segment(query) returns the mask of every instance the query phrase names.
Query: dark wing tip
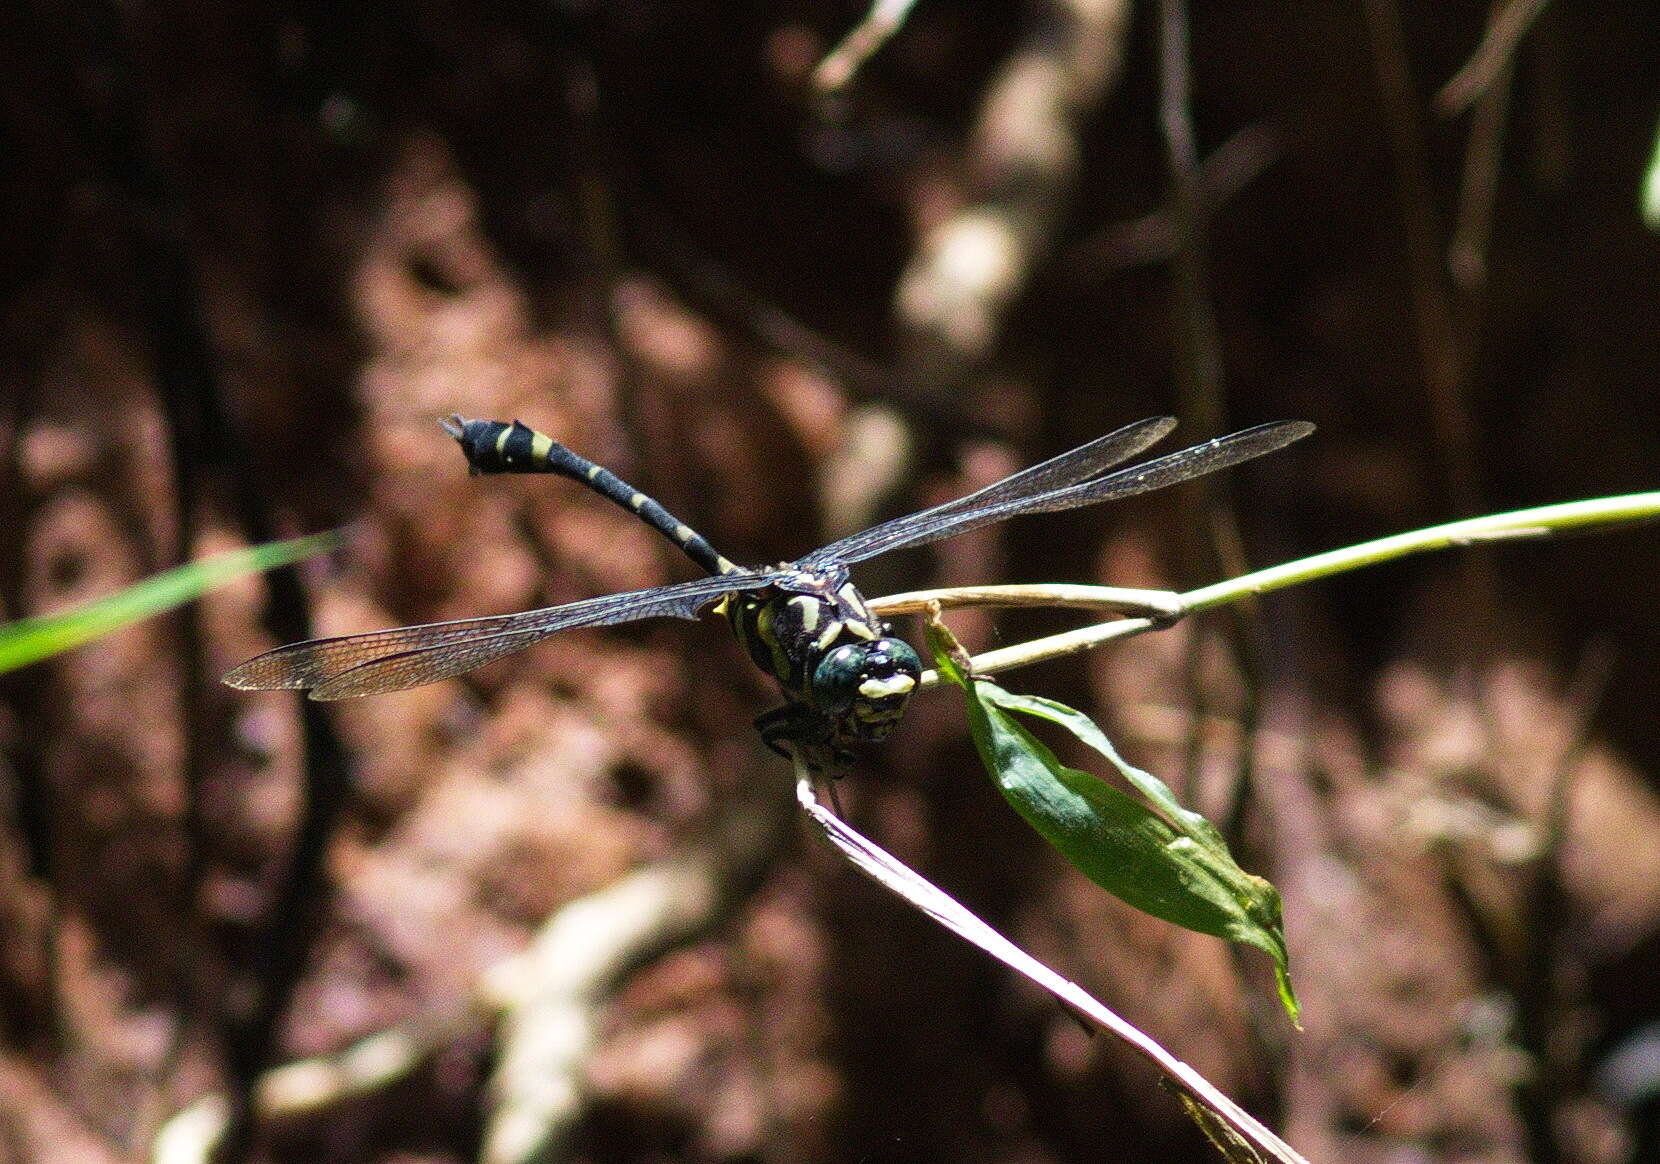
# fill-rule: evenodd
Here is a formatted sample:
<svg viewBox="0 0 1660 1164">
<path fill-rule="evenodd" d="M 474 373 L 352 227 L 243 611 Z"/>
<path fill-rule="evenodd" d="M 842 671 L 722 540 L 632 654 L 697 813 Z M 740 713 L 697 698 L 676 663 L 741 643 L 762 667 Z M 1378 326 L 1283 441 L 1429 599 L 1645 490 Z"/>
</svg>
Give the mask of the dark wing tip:
<svg viewBox="0 0 1660 1164">
<path fill-rule="evenodd" d="M 1177 417 L 1170 415 L 1162 415 L 1149 418 L 1140 424 L 1146 428 L 1153 434 L 1150 438 L 1148 443 L 1149 447 L 1162 441 L 1180 426 Z"/>
<path fill-rule="evenodd" d="M 1314 423 L 1304 420 L 1286 420 L 1266 422 L 1217 437 L 1212 443 L 1224 442 L 1229 444 L 1238 443 L 1261 449 L 1256 455 L 1283 448 L 1314 433 L 1318 429 Z"/>
<path fill-rule="evenodd" d="M 1292 420 L 1272 423 L 1261 427 L 1274 430 L 1279 438 L 1276 448 L 1282 448 L 1317 432 L 1317 426 L 1312 422 L 1304 420 Z"/>
<path fill-rule="evenodd" d="M 1149 434 L 1144 438 L 1143 450 L 1161 441 L 1180 426 L 1178 418 L 1171 415 L 1157 415 L 1132 423 L 1102 439 L 1106 440 L 1132 432 Z"/>
</svg>

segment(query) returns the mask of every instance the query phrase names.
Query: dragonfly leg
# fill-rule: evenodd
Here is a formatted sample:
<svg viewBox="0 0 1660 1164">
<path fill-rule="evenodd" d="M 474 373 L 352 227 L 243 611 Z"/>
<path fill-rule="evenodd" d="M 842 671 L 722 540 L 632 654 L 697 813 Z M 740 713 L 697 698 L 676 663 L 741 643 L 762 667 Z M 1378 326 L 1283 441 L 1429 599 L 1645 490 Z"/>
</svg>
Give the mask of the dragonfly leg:
<svg viewBox="0 0 1660 1164">
<path fill-rule="evenodd" d="M 853 753 L 836 743 L 831 722 L 809 706 L 797 703 L 787 703 L 755 717 L 754 725 L 767 747 L 787 759 L 799 758 L 813 772 L 829 770 L 835 772 L 852 764 L 856 758 Z"/>
</svg>

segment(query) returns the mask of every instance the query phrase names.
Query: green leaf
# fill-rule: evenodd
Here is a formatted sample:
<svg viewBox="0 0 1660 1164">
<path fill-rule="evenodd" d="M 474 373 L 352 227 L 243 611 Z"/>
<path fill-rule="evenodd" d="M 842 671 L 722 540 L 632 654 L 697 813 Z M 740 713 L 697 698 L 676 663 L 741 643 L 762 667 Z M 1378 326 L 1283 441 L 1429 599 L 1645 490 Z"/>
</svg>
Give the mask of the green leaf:
<svg viewBox="0 0 1660 1164">
<path fill-rule="evenodd" d="M 339 532 L 327 532 L 285 541 L 230 551 L 152 576 L 116 594 L 57 614 L 27 618 L 0 626 L 0 673 L 7 672 L 84 644 L 140 620 L 170 610 L 238 577 L 284 565 L 330 550 L 341 542 Z"/>
<path fill-rule="evenodd" d="M 1010 693 L 989 680 L 969 679 L 948 656 L 946 634 L 928 628 L 939 672 L 964 690 L 970 729 L 983 763 L 1014 810 L 1088 878 L 1137 909 L 1185 928 L 1257 947 L 1274 959 L 1279 996 L 1294 1024 L 1300 1013 L 1290 981 L 1279 894 L 1269 882 L 1239 869 L 1217 830 L 1199 815 L 1183 808 L 1163 782 L 1124 761 L 1102 731 L 1083 714 L 1052 700 Z M 1062 764 L 1052 751 L 1015 718 L 1015 713 L 1041 718 L 1064 727 L 1101 754 L 1151 803 L 1145 803 L 1107 784 L 1094 775 Z"/>
</svg>

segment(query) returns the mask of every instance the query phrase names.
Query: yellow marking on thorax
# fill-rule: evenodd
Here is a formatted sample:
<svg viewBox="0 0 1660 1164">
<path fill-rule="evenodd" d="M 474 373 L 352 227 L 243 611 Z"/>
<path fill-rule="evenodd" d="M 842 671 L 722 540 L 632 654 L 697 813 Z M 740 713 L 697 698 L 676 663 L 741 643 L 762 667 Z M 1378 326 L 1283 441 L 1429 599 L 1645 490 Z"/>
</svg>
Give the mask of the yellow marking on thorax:
<svg viewBox="0 0 1660 1164">
<path fill-rule="evenodd" d="M 538 432 L 532 432 L 531 453 L 533 458 L 544 461 L 549 457 L 553 443 L 552 439 Z"/>
<path fill-rule="evenodd" d="M 847 624 L 842 620 L 836 619 L 829 622 L 815 643 L 815 649 L 822 651 L 827 650 Z"/>
<path fill-rule="evenodd" d="M 791 670 L 789 658 L 778 639 L 775 626 L 775 608 L 770 602 L 761 605 L 756 618 L 756 632 L 767 647 L 774 663 L 774 678 L 784 680 Z"/>
<path fill-rule="evenodd" d="M 801 612 L 802 630 L 810 635 L 818 625 L 820 613 L 820 601 L 810 596 L 803 595 L 789 599 L 789 604 L 798 607 Z"/>
<path fill-rule="evenodd" d="M 859 613 L 861 617 L 867 619 L 871 617 L 869 609 L 862 595 L 851 581 L 844 584 L 837 592 L 839 597 Z"/>
<path fill-rule="evenodd" d="M 507 442 L 512 431 L 511 426 L 502 428 L 495 442 L 497 454 L 505 458 L 506 454 L 505 451 Z"/>
</svg>

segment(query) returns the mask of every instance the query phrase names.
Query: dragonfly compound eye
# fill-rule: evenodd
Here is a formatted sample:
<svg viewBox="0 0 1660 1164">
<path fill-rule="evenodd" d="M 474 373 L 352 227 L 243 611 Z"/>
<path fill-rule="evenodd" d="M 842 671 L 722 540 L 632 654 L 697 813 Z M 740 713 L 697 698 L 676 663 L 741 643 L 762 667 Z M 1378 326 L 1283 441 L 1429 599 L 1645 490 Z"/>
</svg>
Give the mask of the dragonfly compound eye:
<svg viewBox="0 0 1660 1164">
<path fill-rule="evenodd" d="M 812 693 L 818 708 L 837 721 L 842 730 L 862 739 L 881 739 L 889 733 L 915 690 L 922 669 L 920 659 L 912 647 L 901 639 L 883 638 L 868 642 L 846 644 L 826 654 L 812 673 Z"/>
</svg>

